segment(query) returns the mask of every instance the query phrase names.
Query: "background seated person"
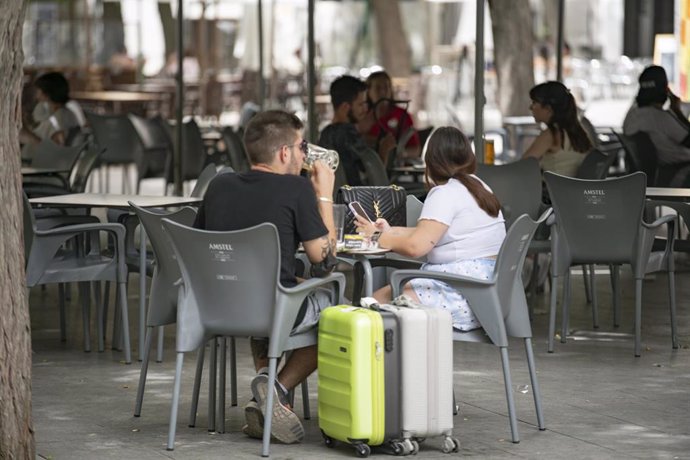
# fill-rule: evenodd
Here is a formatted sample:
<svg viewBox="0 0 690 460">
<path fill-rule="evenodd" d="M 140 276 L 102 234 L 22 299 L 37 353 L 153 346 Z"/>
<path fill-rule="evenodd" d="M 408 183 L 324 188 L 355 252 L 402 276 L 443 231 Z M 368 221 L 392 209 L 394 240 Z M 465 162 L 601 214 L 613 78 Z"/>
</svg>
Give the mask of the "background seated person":
<svg viewBox="0 0 690 460">
<path fill-rule="evenodd" d="M 358 129 L 364 136 L 369 145 L 378 151 L 378 145 L 386 136 L 393 136 L 397 145 L 402 139 L 408 139 L 405 145 L 405 158 L 417 158 L 420 153 L 420 140 L 409 112 L 392 102 L 394 97 L 391 77 L 384 71 L 378 71 L 370 74 L 366 81 L 369 110 L 366 116 L 358 125 Z M 387 156 L 382 156 L 382 161 L 386 164 L 388 152 L 382 152 Z"/>
<path fill-rule="evenodd" d="M 366 93 L 366 84 L 357 78 L 348 75 L 339 77 L 331 83 L 330 90 L 331 101 L 334 111 L 333 121 L 322 130 L 319 138 L 318 145 L 338 152 L 348 184 L 354 186 L 364 185 L 360 174 L 364 168 L 359 158 L 360 152 L 370 148 L 356 129 L 355 123 L 361 120 L 367 113 Z M 378 152 L 386 152 L 395 147 L 395 141 L 391 135 L 381 142 Z"/>
<path fill-rule="evenodd" d="M 530 97 L 532 101 L 530 108 L 536 122 L 546 124 L 547 128 L 541 132 L 521 158 L 533 157 L 539 160 L 542 170 L 552 172 L 574 178 L 580 165 L 593 146 L 592 142 L 578 119 L 576 103 L 571 93 L 561 82 L 550 81 L 535 86 L 530 91 Z"/>
<path fill-rule="evenodd" d="M 680 100 L 668 87 L 668 81 L 664 68 L 659 66 L 649 66 L 640 74 L 639 81 L 640 87 L 635 102 L 629 110 L 623 123 L 624 134 L 630 136 L 638 132 L 646 132 L 657 150 L 658 162 L 661 166 L 677 165 L 690 162 L 690 123 L 680 109 Z M 662 107 L 668 98 L 670 102 L 668 109 Z M 684 186 L 689 186 L 686 178 Z"/>
<path fill-rule="evenodd" d="M 369 236 L 376 231 L 382 232 L 378 240 L 380 247 L 390 249 L 402 255 L 415 258 L 426 256 L 428 263 L 423 264 L 422 270 L 447 272 L 482 279 L 489 279 L 492 275 L 498 253 L 506 234 L 504 221 L 498 200 L 487 185 L 474 175 L 476 168 L 476 159 L 466 136 L 455 127 L 441 127 L 432 134 L 427 145 L 425 178 L 430 189 L 416 227 L 392 227 L 382 218 L 373 223 L 357 216 L 358 230 Z M 403 293 L 422 304 L 450 310 L 455 328 L 464 332 L 481 327 L 462 294 L 440 281 L 423 279 L 417 279 L 405 284 Z M 391 302 L 391 287 L 387 286 L 373 293 L 379 303 Z"/>
<path fill-rule="evenodd" d="M 335 268 L 336 232 L 334 227 L 332 194 L 334 175 L 330 168 L 321 161 L 315 162 L 310 178 L 299 176 L 307 144 L 302 135 L 303 124 L 296 116 L 282 111 L 267 111 L 258 114 L 247 124 L 244 141 L 251 164 L 251 170 L 244 173 L 218 175 L 209 185 L 195 223 L 195 227 L 215 231 L 241 230 L 267 221 L 277 226 L 281 253 L 280 281 L 283 286 L 290 287 L 298 283 L 295 273 L 295 255 L 299 242 L 303 243 L 307 255 L 312 264 L 312 276 L 324 276 Z M 278 374 L 275 388 L 268 389 L 268 341 L 254 337 L 250 342 L 257 375 L 251 383 L 253 398 L 245 407 L 246 425 L 243 430 L 248 436 L 261 438 L 263 431 L 263 405 L 268 391 L 275 391 L 272 436 L 284 443 L 300 442 L 304 436 L 304 430 L 298 416 L 292 411 L 287 398 L 288 391 L 308 377 L 317 368 L 317 354 L 316 345 L 294 350 Z M 301 331 L 316 326 L 320 310 L 332 304 L 329 290 L 321 289 L 314 292 L 305 301 L 294 331 Z"/>
<path fill-rule="evenodd" d="M 36 144 L 45 139 L 49 139 L 60 145 L 64 145 L 67 134 L 70 129 L 80 126 L 77 116 L 66 105 L 69 101 L 69 85 L 66 79 L 60 72 L 50 72 L 38 77 L 34 83 L 37 103 L 32 113 L 33 123 L 25 113 L 23 126 L 20 131 L 20 142 L 24 144 Z"/>
</svg>

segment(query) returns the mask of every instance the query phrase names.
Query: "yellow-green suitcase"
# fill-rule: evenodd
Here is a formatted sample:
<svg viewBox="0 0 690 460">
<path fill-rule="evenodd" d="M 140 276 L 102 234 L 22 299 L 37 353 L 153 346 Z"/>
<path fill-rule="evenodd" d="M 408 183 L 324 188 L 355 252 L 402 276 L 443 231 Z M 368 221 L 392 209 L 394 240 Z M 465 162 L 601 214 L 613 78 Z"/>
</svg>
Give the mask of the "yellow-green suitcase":
<svg viewBox="0 0 690 460">
<path fill-rule="evenodd" d="M 346 442 L 355 447 L 358 456 L 367 457 L 371 451 L 370 446 L 381 446 L 391 453 L 401 454 L 405 447 L 400 441 L 400 336 L 396 314 L 349 306 L 336 306 L 323 310 L 319 323 L 318 348 L 318 407 L 319 425 L 327 445 L 332 448 L 337 440 Z"/>
</svg>

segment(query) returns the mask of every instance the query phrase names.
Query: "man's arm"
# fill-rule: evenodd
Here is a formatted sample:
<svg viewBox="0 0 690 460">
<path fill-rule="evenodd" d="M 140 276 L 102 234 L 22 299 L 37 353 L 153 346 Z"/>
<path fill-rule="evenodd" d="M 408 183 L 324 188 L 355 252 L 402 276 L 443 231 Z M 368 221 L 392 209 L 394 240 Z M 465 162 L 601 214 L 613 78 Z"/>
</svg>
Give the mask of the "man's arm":
<svg viewBox="0 0 690 460">
<path fill-rule="evenodd" d="M 337 264 L 336 253 L 337 248 L 336 243 L 336 233 L 333 215 L 333 203 L 332 199 L 334 179 L 334 174 L 332 170 L 321 161 L 316 161 L 311 174 L 311 182 L 317 197 L 317 201 L 320 215 L 327 230 L 327 234 L 319 238 L 303 242 L 306 254 L 312 264 L 311 275 L 318 277 L 324 276 L 332 272 Z"/>
</svg>

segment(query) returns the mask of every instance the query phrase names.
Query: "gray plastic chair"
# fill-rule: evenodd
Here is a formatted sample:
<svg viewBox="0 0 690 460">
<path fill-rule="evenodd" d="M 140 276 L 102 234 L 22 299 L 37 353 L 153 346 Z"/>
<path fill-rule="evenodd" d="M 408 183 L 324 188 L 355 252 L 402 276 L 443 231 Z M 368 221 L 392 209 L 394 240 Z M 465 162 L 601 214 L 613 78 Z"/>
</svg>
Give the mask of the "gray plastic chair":
<svg viewBox="0 0 690 460">
<path fill-rule="evenodd" d="M 31 146 L 32 155 L 31 166 L 35 168 L 57 169 L 61 169 L 67 172 L 60 174 L 53 174 L 41 176 L 32 176 L 23 178 L 24 185 L 33 185 L 31 186 L 43 185 L 66 188 L 69 184 L 67 171 L 73 170 L 78 159 L 87 146 L 87 144 L 83 144 L 76 146 L 65 146 L 59 145 L 46 138 L 38 144 Z"/>
<path fill-rule="evenodd" d="M 146 334 L 143 358 L 136 400 L 134 416 L 139 418 L 142 405 L 153 335 L 155 327 L 174 324 L 177 318 L 177 302 L 178 298 L 176 283 L 180 280 L 181 276 L 178 264 L 175 258 L 167 236 L 163 231 L 162 219 L 166 218 L 184 225 L 192 225 L 196 216 L 196 210 L 186 207 L 174 212 L 153 212 L 129 203 L 145 230 L 154 252 L 156 262 L 154 266 L 150 290 L 147 316 L 146 321 Z"/>
<path fill-rule="evenodd" d="M 72 193 L 81 193 L 85 191 L 87 180 L 98 162 L 99 158 L 103 153 L 104 149 L 94 144 L 90 144 L 80 152 L 76 161 L 72 167 L 67 180 L 67 184 L 47 183 L 24 183 L 23 188 L 29 197 L 51 196 Z"/>
<path fill-rule="evenodd" d="M 130 113 L 128 117 L 141 143 L 143 150 L 141 157 L 137 161 L 138 177 L 136 193 L 139 193 L 141 180 L 146 178 L 165 177 L 172 161 L 172 143 L 166 130 L 163 126 L 164 121 L 156 118 L 149 119 Z"/>
<path fill-rule="evenodd" d="M 406 227 L 415 227 L 420 216 L 423 207 L 423 203 L 416 197 L 412 195 L 408 195 L 406 199 Z"/>
<path fill-rule="evenodd" d="M 510 371 L 508 351 L 508 336 L 523 338 L 524 340 L 539 430 L 545 430 L 541 404 L 541 399 L 535 366 L 531 340 L 532 334 L 527 303 L 521 278 L 522 268 L 529 244 L 538 225 L 546 221 L 552 212 L 550 208 L 541 215 L 538 221 L 534 221 L 527 215 L 523 214 L 513 222 L 500 249 L 492 278 L 486 281 L 468 277 L 438 272 L 415 270 L 400 270 L 393 273 L 390 279 L 394 298 L 400 294 L 405 283 L 416 278 L 427 278 L 445 282 L 459 291 L 467 300 L 483 329 L 465 332 L 454 331 L 454 341 L 489 342 L 499 347 L 502 363 L 512 441 L 518 443 L 519 437 Z"/>
<path fill-rule="evenodd" d="M 635 313 L 634 322 L 635 338 L 634 353 L 637 358 L 641 352 L 641 331 L 642 285 L 645 273 L 668 269 L 669 297 L 673 349 L 677 348 L 675 309 L 675 282 L 672 252 L 674 237 L 675 216 L 665 216 L 650 224 L 645 223 L 642 218 L 645 200 L 646 177 L 641 171 L 627 176 L 604 180 L 585 180 L 570 178 L 547 172 L 544 177 L 554 206 L 555 223 L 552 229 L 552 270 L 553 286 L 551 292 L 548 351 L 553 353 L 553 341 L 555 330 L 557 294 L 557 280 L 564 277 L 561 342 L 565 344 L 568 328 L 570 283 L 569 274 L 570 266 L 574 264 L 614 264 L 613 285 L 614 326 L 619 315 L 618 268 L 621 264 L 630 264 L 635 278 Z M 663 252 L 651 252 L 656 229 L 665 224 L 668 228 L 667 246 Z M 596 290 L 592 288 L 592 301 L 595 326 L 597 323 Z"/>
<path fill-rule="evenodd" d="M 196 180 L 195 185 L 190 194 L 190 196 L 195 197 L 203 197 L 212 179 L 218 174 L 214 163 L 210 163 L 202 170 Z"/>
<path fill-rule="evenodd" d="M 364 167 L 365 179 L 365 185 L 374 186 L 386 186 L 390 184 L 389 178 L 386 172 L 386 169 L 377 152 L 369 148 L 364 149 L 364 150 L 357 152 L 357 154 Z"/>
<path fill-rule="evenodd" d="M 124 242 L 125 228 L 119 224 L 111 224 L 89 223 L 63 226 L 46 230 L 38 230 L 30 204 L 24 193 L 23 203 L 24 215 L 24 236 L 27 286 L 32 287 L 40 284 L 55 283 L 81 282 L 82 312 L 84 324 L 84 350 L 90 352 L 90 335 L 89 328 L 90 318 L 89 285 L 85 282 L 102 281 L 116 281 L 118 285 L 117 297 L 119 301 L 124 338 L 125 360 L 127 364 L 131 364 L 131 354 L 126 290 L 125 286 L 127 274 L 124 252 Z M 100 254 L 100 245 L 98 239 L 100 232 L 105 232 L 113 242 L 114 249 L 112 258 Z M 60 250 L 65 243 L 75 238 L 84 238 L 89 236 L 89 246 L 83 247 L 84 241 L 77 240 L 79 251 L 66 251 Z M 99 305 L 98 312 L 99 351 L 103 351 L 103 308 Z M 61 339 L 65 339 L 65 311 L 64 298 L 60 295 L 60 307 Z"/>
<path fill-rule="evenodd" d="M 311 279 L 291 288 L 285 288 L 279 283 L 280 263 L 280 249 L 277 230 L 273 224 L 265 223 L 240 231 L 214 232 L 190 228 L 165 219 L 162 224 L 170 237 L 182 274 L 182 282 L 179 293 L 177 320 L 178 327 L 176 345 L 177 355 L 176 370 L 167 449 L 173 451 L 184 353 L 198 349 L 213 337 L 269 337 L 269 363 L 268 388 L 273 388 L 276 377 L 277 363 L 284 351 L 316 344 L 316 330 L 297 335 L 289 335 L 302 303 L 309 293 L 318 287 L 333 284 L 337 287 L 336 303 L 343 297 L 345 278 L 340 272 L 322 278 Z M 262 456 L 269 456 L 272 411 L 268 410 L 265 416 Z M 273 406 L 273 391 L 268 391 L 266 408 Z"/>
<path fill-rule="evenodd" d="M 606 154 L 598 149 L 594 149 L 586 155 L 583 161 L 580 165 L 577 172 L 576 177 L 580 179 L 585 179 L 596 180 L 605 179 L 608 175 L 609 169 L 617 159 L 617 155 L 613 152 Z"/>
<path fill-rule="evenodd" d="M 106 167 L 105 191 L 109 192 L 109 176 L 107 168 L 112 165 L 118 165 L 123 166 L 123 192 L 127 192 L 129 185 L 129 179 L 128 166 L 143 157 L 143 147 L 136 132 L 127 115 L 101 115 L 90 112 L 85 112 L 85 116 L 92 131 L 95 142 L 106 150 L 101 159 L 101 165 Z M 142 164 L 140 159 L 137 164 Z"/>
<path fill-rule="evenodd" d="M 542 178 L 540 166 L 536 159 L 530 158 L 503 165 L 496 165 L 478 164 L 476 175 L 488 185 L 499 200 L 506 225 L 506 229 L 510 228 L 515 219 L 523 214 L 527 214 L 534 220 L 538 219 L 540 214 L 546 207 L 542 201 Z M 538 258 L 537 254 L 550 252 L 550 243 L 546 235 L 538 234 L 531 241 L 528 254 L 535 255 L 534 260 L 535 261 L 529 286 L 531 300 L 536 296 L 537 279 L 539 268 L 537 264 Z"/>
<path fill-rule="evenodd" d="M 229 161 L 234 170 L 238 172 L 245 172 L 250 170 L 250 163 L 242 140 L 237 132 L 234 131 L 232 127 L 227 127 L 223 130 L 222 134 L 225 145 L 228 152 Z"/>
</svg>

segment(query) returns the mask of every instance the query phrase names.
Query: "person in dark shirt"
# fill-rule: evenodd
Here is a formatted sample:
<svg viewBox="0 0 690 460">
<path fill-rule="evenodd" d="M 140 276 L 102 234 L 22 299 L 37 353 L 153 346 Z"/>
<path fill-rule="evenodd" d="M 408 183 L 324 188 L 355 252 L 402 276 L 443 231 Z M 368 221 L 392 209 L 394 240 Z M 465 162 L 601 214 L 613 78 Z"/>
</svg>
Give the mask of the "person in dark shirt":
<svg viewBox="0 0 690 460">
<path fill-rule="evenodd" d="M 273 223 L 278 229 L 281 253 L 280 283 L 287 288 L 300 282 L 295 275 L 295 252 L 300 241 L 312 265 L 312 276 L 323 276 L 335 268 L 336 236 L 331 198 L 335 176 L 331 169 L 321 161 L 315 162 L 309 179 L 300 175 L 307 144 L 302 135 L 303 124 L 296 116 L 282 111 L 268 111 L 257 114 L 249 123 L 244 134 L 244 141 L 251 163 L 251 170 L 244 173 L 219 175 L 210 183 L 194 227 L 215 231 L 225 231 L 241 229 L 267 222 Z M 292 411 L 287 398 L 288 392 L 305 379 L 317 368 L 316 345 L 294 350 L 277 377 L 274 393 L 272 435 L 281 442 L 290 443 L 302 441 L 304 430 L 298 416 Z M 263 431 L 263 414 L 268 387 L 268 343 L 266 339 L 252 338 L 251 346 L 257 374 L 251 385 L 254 398 L 244 407 L 247 424 L 242 430 L 250 436 L 261 438 Z M 316 325 L 319 311 L 329 305 L 331 300 L 326 290 L 319 290 L 311 294 L 306 300 L 293 332 L 300 332 Z"/>
<path fill-rule="evenodd" d="M 330 94 L 334 112 L 332 123 L 325 127 L 321 133 L 318 144 L 323 147 L 337 151 L 347 180 L 347 184 L 352 186 L 363 185 L 361 174 L 363 166 L 359 158 L 360 152 L 370 148 L 356 129 L 356 123 L 364 118 L 368 112 L 368 106 L 366 98 L 367 85 L 356 77 L 344 75 L 334 80 L 330 87 Z M 379 152 L 388 152 L 395 147 L 395 139 L 391 134 L 382 139 L 379 145 Z"/>
</svg>

